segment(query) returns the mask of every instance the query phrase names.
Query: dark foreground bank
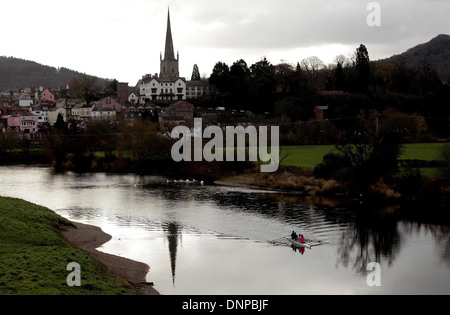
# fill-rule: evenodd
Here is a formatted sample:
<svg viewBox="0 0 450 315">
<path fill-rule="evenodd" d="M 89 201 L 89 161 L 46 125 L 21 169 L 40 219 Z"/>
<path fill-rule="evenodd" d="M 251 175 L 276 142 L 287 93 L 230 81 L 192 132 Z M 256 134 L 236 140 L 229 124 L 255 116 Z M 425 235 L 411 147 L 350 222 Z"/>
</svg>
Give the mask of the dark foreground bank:
<svg viewBox="0 0 450 315">
<path fill-rule="evenodd" d="M 0 295 L 134 295 L 139 294 L 154 295 L 159 294 L 152 286 L 144 282 L 149 267 L 144 264 L 123 258 L 99 252 L 95 249 L 112 238 L 96 227 L 71 222 L 59 216 L 49 209 L 18 199 L 0 197 L 0 267 Z M 80 286 L 69 286 L 67 279 L 73 270 L 68 268 L 70 263 L 80 264 Z"/>
</svg>

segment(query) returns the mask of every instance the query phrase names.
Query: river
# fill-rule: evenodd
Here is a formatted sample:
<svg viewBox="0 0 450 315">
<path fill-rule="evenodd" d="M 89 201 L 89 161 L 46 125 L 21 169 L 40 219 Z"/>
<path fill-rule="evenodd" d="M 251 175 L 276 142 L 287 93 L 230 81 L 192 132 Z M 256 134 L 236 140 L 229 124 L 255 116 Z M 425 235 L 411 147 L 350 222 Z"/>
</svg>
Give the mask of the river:
<svg viewBox="0 0 450 315">
<path fill-rule="evenodd" d="M 315 204 L 298 203 L 295 195 L 282 195 L 278 192 L 248 188 L 201 184 L 199 179 L 185 179 L 176 182 L 165 177 L 132 175 L 55 173 L 50 167 L 10 166 L 0 168 L 0 195 L 20 198 L 49 208 L 69 220 L 99 226 L 113 238 L 98 250 L 144 262 L 151 267 L 146 279 L 155 283 L 155 288 L 164 295 L 289 295 L 312 294 L 450 294 L 450 230 L 448 226 L 424 224 L 396 219 L 391 209 L 363 211 L 364 205 L 356 210 Z M 300 251 L 289 246 L 272 241 L 288 235 L 294 230 L 309 239 L 321 240 L 325 244 Z"/>
</svg>

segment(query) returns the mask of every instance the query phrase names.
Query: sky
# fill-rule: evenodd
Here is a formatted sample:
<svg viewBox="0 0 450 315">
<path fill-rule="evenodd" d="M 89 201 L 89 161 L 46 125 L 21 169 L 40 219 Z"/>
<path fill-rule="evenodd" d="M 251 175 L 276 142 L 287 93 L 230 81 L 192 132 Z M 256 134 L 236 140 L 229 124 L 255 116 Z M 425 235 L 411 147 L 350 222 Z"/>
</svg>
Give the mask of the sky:
<svg viewBox="0 0 450 315">
<path fill-rule="evenodd" d="M 104 78 L 114 79 L 134 86 L 143 75 L 159 73 L 160 54 L 164 51 L 168 7 L 170 11 L 174 47 L 180 56 L 180 76 L 190 79 L 194 64 L 198 65 L 200 74 L 208 78 L 215 64 L 220 61 L 229 64 L 243 58 L 249 66 L 265 57 L 273 64 L 286 62 L 294 65 L 308 57 L 317 56 L 326 64 L 333 63 L 337 55 L 351 56 L 360 44 L 366 45 L 371 61 L 399 54 L 416 45 L 427 42 L 440 34 L 450 34 L 450 0 L 381 0 L 377 1 L 361 0 L 192 0 L 186 1 L 168 0 L 13 0 L 1 4 L 0 31 L 1 37 L 0 56 L 20 58 L 55 67 L 63 67 Z M 367 21 L 370 14 L 370 21 L 379 21 L 381 25 L 369 26 Z M 380 4 L 377 9 L 368 5 L 373 2 Z"/>
</svg>

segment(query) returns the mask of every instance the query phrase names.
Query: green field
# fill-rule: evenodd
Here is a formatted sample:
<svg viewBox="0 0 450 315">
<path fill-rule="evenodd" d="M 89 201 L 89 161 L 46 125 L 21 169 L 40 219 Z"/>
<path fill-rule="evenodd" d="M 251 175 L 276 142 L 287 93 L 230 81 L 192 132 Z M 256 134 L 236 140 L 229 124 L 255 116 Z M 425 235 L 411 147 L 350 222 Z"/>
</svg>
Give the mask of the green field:
<svg viewBox="0 0 450 315">
<path fill-rule="evenodd" d="M 445 145 L 444 143 L 419 143 L 417 144 L 406 144 L 403 149 L 400 159 L 406 160 L 407 159 L 415 159 L 429 161 L 435 160 L 439 160 L 441 151 Z"/>
<path fill-rule="evenodd" d="M 129 289 L 125 289 L 123 281 L 117 278 L 107 275 L 105 267 L 91 257 L 69 245 L 62 236 L 57 227 L 70 225 L 70 223 L 50 210 L 18 199 L 0 197 L 0 295 L 102 295 L 135 294 Z M 81 287 L 68 287 L 66 280 L 71 271 L 67 271 L 67 264 L 75 262 L 81 265 Z"/>
<path fill-rule="evenodd" d="M 319 145 L 315 146 L 287 146 L 282 148 L 282 154 L 288 153 L 289 154 L 285 159 L 282 164 L 287 166 L 310 167 L 314 167 L 322 162 L 324 155 L 325 155 L 335 149 L 333 145 Z M 431 161 L 439 159 L 440 150 L 446 145 L 442 143 L 421 143 L 417 144 L 405 144 L 399 160 L 412 159 Z"/>
<path fill-rule="evenodd" d="M 280 155 L 282 156 L 286 154 L 289 155 L 283 160 L 282 164 L 287 166 L 308 167 L 314 167 L 322 162 L 324 156 L 333 150 L 335 146 L 329 145 L 317 145 L 315 146 L 288 146 L 282 147 Z"/>
</svg>

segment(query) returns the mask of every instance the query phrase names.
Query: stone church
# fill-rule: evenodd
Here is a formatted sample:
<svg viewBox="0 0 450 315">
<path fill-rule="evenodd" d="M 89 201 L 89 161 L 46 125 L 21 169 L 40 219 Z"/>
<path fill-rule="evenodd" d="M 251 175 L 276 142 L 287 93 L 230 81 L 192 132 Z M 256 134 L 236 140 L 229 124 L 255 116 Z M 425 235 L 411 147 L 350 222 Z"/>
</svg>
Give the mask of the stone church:
<svg viewBox="0 0 450 315">
<path fill-rule="evenodd" d="M 160 73 L 153 75 L 145 75 L 138 83 L 139 104 L 145 104 L 147 100 L 154 101 L 168 101 L 185 100 L 191 98 L 195 98 L 201 96 L 208 95 L 212 92 L 207 81 L 208 80 L 191 81 L 187 81 L 184 77 L 180 77 L 179 66 L 179 52 L 176 57 L 173 42 L 170 17 L 170 11 L 168 11 L 167 22 L 167 26 L 164 56 L 161 53 L 160 60 Z"/>
</svg>

